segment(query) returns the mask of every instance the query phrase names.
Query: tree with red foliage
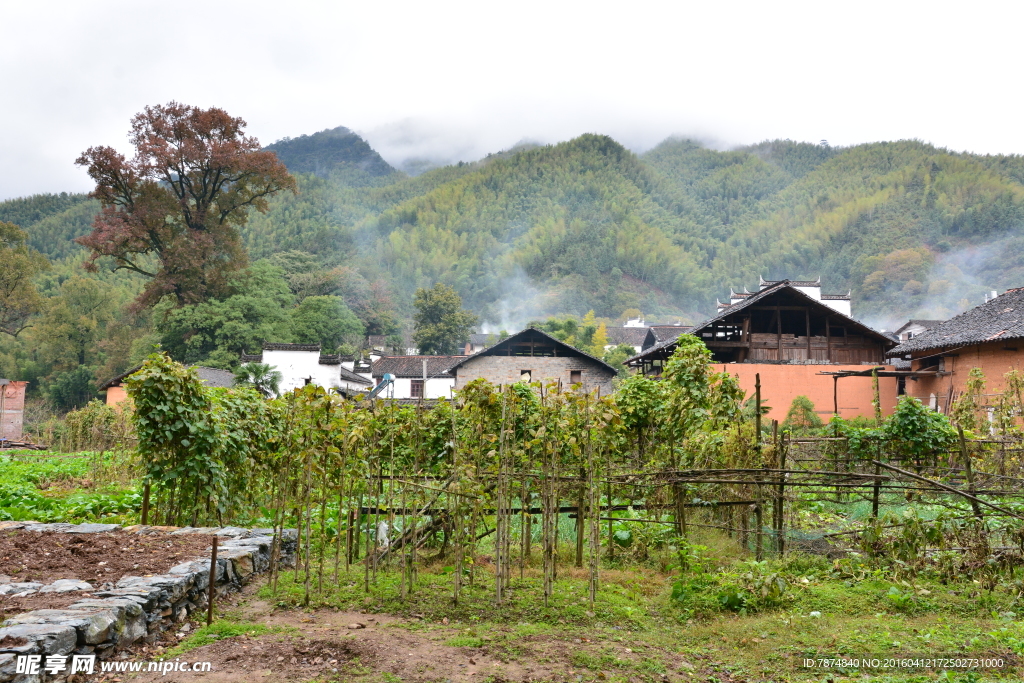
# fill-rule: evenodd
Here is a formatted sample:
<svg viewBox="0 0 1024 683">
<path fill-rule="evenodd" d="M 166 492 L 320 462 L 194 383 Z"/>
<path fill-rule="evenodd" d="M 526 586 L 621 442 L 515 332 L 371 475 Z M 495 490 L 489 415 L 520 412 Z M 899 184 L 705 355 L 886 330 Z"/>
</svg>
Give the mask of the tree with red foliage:
<svg viewBox="0 0 1024 683">
<path fill-rule="evenodd" d="M 246 256 L 238 231 L 246 223 L 249 209 L 267 212 L 269 196 L 282 190 L 296 191 L 296 182 L 273 152 L 261 150 L 258 140 L 243 133 L 246 122 L 218 108 L 202 109 L 173 102 L 147 108 L 133 118 L 129 140 L 136 150 L 131 161 L 111 147 L 90 147 L 75 163 L 86 167 L 97 188 L 90 195 L 100 201 L 103 208 L 94 220 L 92 233 L 77 240 L 92 251 L 86 267 L 95 270 L 97 258 L 112 256 L 116 269 L 126 269 L 152 278 L 134 305 L 140 309 L 154 304 L 167 294 L 175 296 L 179 305 L 199 302 L 226 294 L 228 275 L 246 265 Z"/>
</svg>

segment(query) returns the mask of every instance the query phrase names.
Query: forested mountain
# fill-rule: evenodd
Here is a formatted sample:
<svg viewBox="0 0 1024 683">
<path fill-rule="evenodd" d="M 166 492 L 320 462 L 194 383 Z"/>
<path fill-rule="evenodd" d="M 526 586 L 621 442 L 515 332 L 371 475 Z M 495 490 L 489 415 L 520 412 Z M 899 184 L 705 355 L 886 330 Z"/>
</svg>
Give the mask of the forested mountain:
<svg viewBox="0 0 1024 683">
<path fill-rule="evenodd" d="M 297 138 L 286 138 L 269 145 L 266 149 L 273 151 L 293 174 L 308 173 L 324 178 L 330 178 L 353 185 L 372 184 L 376 179 L 399 173 L 391 166 L 359 136 L 342 126 L 309 135 L 303 135 Z"/>
<path fill-rule="evenodd" d="M 639 156 L 604 135 L 587 135 L 556 145 L 518 148 L 410 177 L 392 168 L 358 136 L 342 127 L 269 145 L 297 177 L 300 193 L 274 196 L 267 214 L 253 214 L 242 234 L 252 262 L 263 260 L 259 270 L 240 279 L 248 288 L 236 314 L 242 321 L 229 341 L 211 319 L 192 329 L 208 329 L 192 360 L 226 364 L 236 350 L 259 343 L 258 329 L 291 339 L 298 334 L 285 313 L 309 297 L 334 297 L 357 316 L 366 332 L 389 335 L 407 330 L 413 291 L 440 282 L 452 285 L 483 321 L 508 328 L 545 315 L 587 313 L 615 320 L 627 309 L 641 309 L 651 320 L 677 316 L 694 321 L 710 313 L 731 288 L 756 287 L 759 278 L 822 278 L 825 292 L 853 292 L 855 316 L 889 329 L 908 317 L 944 318 L 981 301 L 984 291 L 1024 285 L 1024 158 L 953 153 L 918 141 L 874 143 L 845 148 L 775 140 L 722 153 L 685 139 L 671 139 Z M 57 298 L 71 277 L 94 281 L 121 306 L 139 291 L 140 280 L 124 274 L 81 272 L 84 250 L 71 240 L 86 233 L 97 204 L 81 195 L 42 195 L 0 203 L 0 219 L 23 227 L 31 245 L 54 262 L 41 277 L 44 294 Z M 95 332 L 95 374 L 116 369 L 177 330 L 164 311 L 164 323 L 154 314 L 130 318 L 112 311 Z M 18 350 L 0 341 L 0 373 L 25 372 L 29 358 L 40 353 L 29 341 Z M 41 383 L 53 375 L 44 361 L 36 359 Z"/>
</svg>

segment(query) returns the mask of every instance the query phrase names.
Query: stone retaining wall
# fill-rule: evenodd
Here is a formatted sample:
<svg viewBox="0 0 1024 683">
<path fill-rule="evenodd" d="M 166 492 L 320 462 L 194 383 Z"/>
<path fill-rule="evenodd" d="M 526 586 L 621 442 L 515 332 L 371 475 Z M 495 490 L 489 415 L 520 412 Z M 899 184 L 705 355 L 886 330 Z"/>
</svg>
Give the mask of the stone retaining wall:
<svg viewBox="0 0 1024 683">
<path fill-rule="evenodd" d="M 41 655 L 44 665 L 48 656 L 66 656 L 94 654 L 97 660 L 103 660 L 136 643 L 154 643 L 162 632 L 197 612 L 205 613 L 211 560 L 208 556 L 171 567 L 166 574 L 141 577 L 125 576 L 112 588 L 90 591 L 94 597 L 82 600 L 64 609 L 45 609 L 26 612 L 4 621 L 0 627 L 0 683 L 36 683 L 67 680 L 70 668 L 54 676 L 40 669 L 40 674 L 28 675 L 16 672 L 18 655 Z M 133 526 L 122 530 L 137 533 L 205 534 L 218 536 L 218 559 L 214 586 L 218 596 L 237 589 L 254 576 L 269 569 L 273 536 L 272 529 L 147 527 Z M 82 525 L 60 524 L 4 523 L 5 528 L 20 528 L 26 531 L 53 531 L 71 533 L 93 533 L 121 530 L 119 525 L 88 524 Z M 297 542 L 296 530 L 285 530 L 282 535 L 281 564 L 288 567 L 294 564 Z M 48 586 L 36 585 L 17 591 L 59 592 L 90 589 L 89 584 L 72 585 L 61 579 Z"/>
</svg>

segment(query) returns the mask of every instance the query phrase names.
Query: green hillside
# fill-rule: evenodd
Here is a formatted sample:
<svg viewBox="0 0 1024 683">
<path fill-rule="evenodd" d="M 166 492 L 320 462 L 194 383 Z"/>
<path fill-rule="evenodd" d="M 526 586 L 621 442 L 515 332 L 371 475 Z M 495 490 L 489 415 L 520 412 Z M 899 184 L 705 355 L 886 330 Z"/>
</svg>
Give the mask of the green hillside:
<svg viewBox="0 0 1024 683">
<path fill-rule="evenodd" d="M 485 320 L 517 309 L 526 315 L 595 311 L 612 318 L 627 308 L 640 308 L 652 315 L 702 316 L 732 287 L 755 286 L 758 277 L 824 278 L 827 290 L 853 290 L 857 316 L 891 322 L 911 314 L 945 315 L 987 289 L 1019 285 L 1024 268 L 1017 242 L 1023 235 L 1024 162 L 1021 158 L 956 154 L 911 140 L 843 148 L 776 140 L 728 152 L 714 151 L 688 140 L 668 140 L 639 157 L 605 136 L 587 135 L 565 143 L 496 154 L 478 162 L 436 169 L 410 179 L 395 171 L 355 134 L 339 128 L 270 145 L 299 176 L 301 194 L 275 198 L 267 215 L 253 215 L 244 237 L 253 260 L 288 250 L 308 251 L 326 268 L 345 264 L 370 280 L 385 279 L 403 311 L 414 289 L 440 280 L 452 285 Z M 32 246 L 54 260 L 77 253 L 72 239 L 85 233 L 96 204 L 80 195 L 40 195 L 0 203 L 0 218 L 25 227 Z"/>
<path fill-rule="evenodd" d="M 309 135 L 303 135 L 297 138 L 286 138 L 267 146 L 266 149 L 273 151 L 293 174 L 304 173 L 337 180 L 352 185 L 374 184 L 377 179 L 399 173 L 390 165 L 359 136 L 346 128 L 340 126 Z"/>
</svg>

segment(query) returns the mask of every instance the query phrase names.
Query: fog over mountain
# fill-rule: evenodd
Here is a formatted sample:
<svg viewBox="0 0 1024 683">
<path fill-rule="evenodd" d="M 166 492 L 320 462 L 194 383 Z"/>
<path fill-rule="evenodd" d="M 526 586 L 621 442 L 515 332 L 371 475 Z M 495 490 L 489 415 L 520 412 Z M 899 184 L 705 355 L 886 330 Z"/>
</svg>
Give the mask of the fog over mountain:
<svg viewBox="0 0 1024 683">
<path fill-rule="evenodd" d="M 109 0 L 86 4 L 59 0 L 0 6 L 0 20 L 7 29 L 0 61 L 6 106 L 0 109 L 0 199 L 46 192 L 87 191 L 90 184 L 72 161 L 90 145 L 112 144 L 126 150 L 127 121 L 145 106 L 174 100 L 205 107 L 216 105 L 246 119 L 263 144 L 344 125 L 359 133 L 392 165 L 414 173 L 436 164 L 473 161 L 527 139 L 550 145 L 590 133 L 608 134 L 633 152 L 644 152 L 674 133 L 733 146 L 786 138 L 846 146 L 882 140 L 917 139 L 950 149 L 992 153 L 1024 153 L 1019 90 L 1011 86 L 1023 6 L 1011 3 L 979 4 L 950 13 L 922 0 L 892 4 L 875 0 L 853 6 L 792 1 L 777 3 L 648 3 L 635 12 L 610 3 L 523 2 L 512 7 L 447 0 L 430 6 L 414 2 L 337 4 L 300 0 L 285 7 L 264 1 L 218 3 L 205 8 L 202 21 L 171 21 L 165 6 Z M 956 50 L 941 47 L 948 36 L 955 36 Z"/>
</svg>

